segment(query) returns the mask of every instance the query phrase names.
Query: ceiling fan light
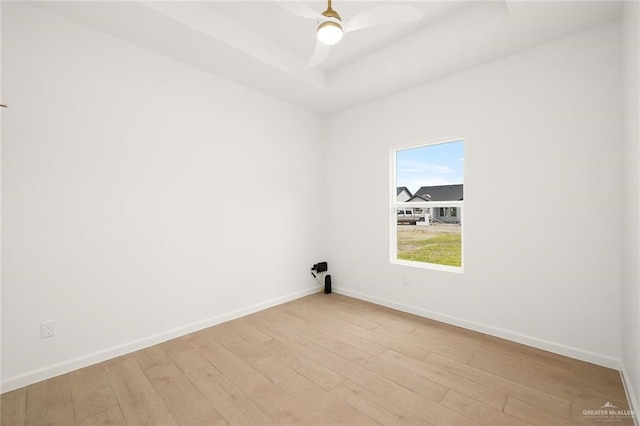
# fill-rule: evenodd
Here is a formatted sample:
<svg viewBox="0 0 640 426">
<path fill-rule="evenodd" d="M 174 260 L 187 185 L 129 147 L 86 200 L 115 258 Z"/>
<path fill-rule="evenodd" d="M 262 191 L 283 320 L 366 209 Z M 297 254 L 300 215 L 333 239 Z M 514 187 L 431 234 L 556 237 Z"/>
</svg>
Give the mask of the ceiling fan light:
<svg viewBox="0 0 640 426">
<path fill-rule="evenodd" d="M 325 21 L 318 26 L 317 33 L 317 37 L 320 42 L 324 44 L 329 46 L 337 44 L 342 38 L 343 34 L 342 26 L 338 23 L 333 21 Z"/>
</svg>

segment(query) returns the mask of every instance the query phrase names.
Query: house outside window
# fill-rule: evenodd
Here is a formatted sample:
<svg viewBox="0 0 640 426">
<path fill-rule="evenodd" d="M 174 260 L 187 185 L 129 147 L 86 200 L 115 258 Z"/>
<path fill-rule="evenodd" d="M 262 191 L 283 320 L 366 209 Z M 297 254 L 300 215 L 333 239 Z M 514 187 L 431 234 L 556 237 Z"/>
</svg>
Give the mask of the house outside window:
<svg viewBox="0 0 640 426">
<path fill-rule="evenodd" d="M 463 262 L 464 158 L 463 153 L 464 143 L 462 139 L 457 140 L 393 149 L 391 153 L 392 176 L 391 215 L 391 254 L 390 259 L 392 263 L 413 266 L 458 272 L 462 272 Z"/>
</svg>

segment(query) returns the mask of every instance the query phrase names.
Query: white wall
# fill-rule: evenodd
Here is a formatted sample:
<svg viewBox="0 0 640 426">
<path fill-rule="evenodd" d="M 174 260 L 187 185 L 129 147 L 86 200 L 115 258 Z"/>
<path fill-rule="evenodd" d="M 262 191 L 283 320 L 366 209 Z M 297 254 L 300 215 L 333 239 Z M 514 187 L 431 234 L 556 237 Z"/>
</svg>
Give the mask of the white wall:
<svg viewBox="0 0 640 426">
<path fill-rule="evenodd" d="M 0 243 L 0 332 L 2 329 L 2 282 L 1 278 L 2 274 L 2 244 Z M 0 102 L 3 102 L 2 89 L 2 59 L 1 36 L 0 38 Z M 0 143 L 0 213 L 2 210 L 2 205 L 1 188 L 2 178 L 1 173 L 2 149 Z M 2 370 L 2 337 L 0 334 L 0 391 L 1 389 L 1 378 L 3 377 Z M 2 33 L 2 13 L 3 7 L 2 2 L 0 2 L 0 36 Z M 2 127 L 2 114 L 0 111 L 0 141 L 1 143 Z M 2 240 L 2 222 L 0 219 L 0 241 Z"/>
<path fill-rule="evenodd" d="M 320 118 L 285 103 L 86 28 L 29 5 L 4 2 L 2 18 L 3 100 L 12 108 L 3 112 L 2 194 L 3 198 L 2 353 L 3 391 L 116 355 L 318 289 L 308 271 L 318 259 L 320 166 L 311 159 L 321 155 Z M 56 337 L 44 340 L 39 338 L 39 325 L 42 320 L 55 320 Z"/>
<path fill-rule="evenodd" d="M 621 106 L 620 29 L 616 24 L 585 32 L 391 96 L 331 116 L 329 123 L 327 157 L 327 252 L 336 291 L 613 367 L 620 367 L 620 306 Z M 465 141 L 465 273 L 459 274 L 389 264 L 389 220 L 390 202 L 389 155 L 392 147 L 464 137 Z M 346 220 L 345 211 L 367 211 L 358 221 Z M 508 213 L 496 221 L 496 208 Z M 403 276 L 409 279 L 409 287 L 402 286 Z"/>
<path fill-rule="evenodd" d="M 624 107 L 623 156 L 622 253 L 622 356 L 627 390 L 635 405 L 635 412 L 640 414 L 640 331 L 640 253 L 639 249 L 640 233 L 639 221 L 640 217 L 639 203 L 640 191 L 638 166 L 640 153 L 639 148 L 639 97 L 640 88 L 638 81 L 640 70 L 638 65 L 640 32 L 639 25 L 639 6 L 637 2 L 626 2 L 623 19 L 624 65 Z"/>
</svg>

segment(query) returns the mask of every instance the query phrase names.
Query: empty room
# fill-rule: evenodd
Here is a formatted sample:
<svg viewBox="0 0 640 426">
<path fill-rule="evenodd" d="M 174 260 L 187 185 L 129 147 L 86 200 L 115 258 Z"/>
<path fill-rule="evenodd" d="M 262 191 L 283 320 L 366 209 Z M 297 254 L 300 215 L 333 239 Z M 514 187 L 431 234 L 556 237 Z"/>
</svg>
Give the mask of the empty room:
<svg viewBox="0 0 640 426">
<path fill-rule="evenodd" d="M 356 1 L 352 0 L 176 1 L 1 1 L 1 317 L 0 422 L 2 426 L 43 425 L 594 425 L 608 423 L 640 426 L 639 93 L 639 1 Z"/>
</svg>

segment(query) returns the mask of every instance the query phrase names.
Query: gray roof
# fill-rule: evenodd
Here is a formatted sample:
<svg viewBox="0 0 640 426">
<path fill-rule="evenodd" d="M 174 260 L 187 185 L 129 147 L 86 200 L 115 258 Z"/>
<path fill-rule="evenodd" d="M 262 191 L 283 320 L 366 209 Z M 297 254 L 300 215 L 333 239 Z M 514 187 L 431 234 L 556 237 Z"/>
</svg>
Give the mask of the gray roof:
<svg viewBox="0 0 640 426">
<path fill-rule="evenodd" d="M 397 187 L 397 196 L 401 194 L 404 190 L 405 191 L 409 194 L 410 198 L 413 194 L 411 192 L 407 187 L 403 186 L 401 187 Z"/>
<path fill-rule="evenodd" d="M 405 202 L 422 202 L 431 201 L 429 198 L 423 197 L 419 195 L 414 195 Z"/>
<path fill-rule="evenodd" d="M 414 195 L 430 201 L 458 201 L 463 200 L 463 184 L 457 184 L 453 185 L 429 186 L 421 187 Z"/>
</svg>

